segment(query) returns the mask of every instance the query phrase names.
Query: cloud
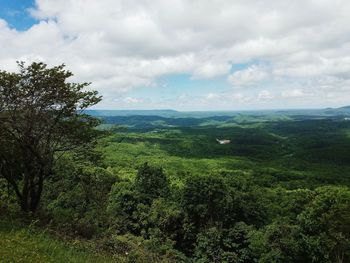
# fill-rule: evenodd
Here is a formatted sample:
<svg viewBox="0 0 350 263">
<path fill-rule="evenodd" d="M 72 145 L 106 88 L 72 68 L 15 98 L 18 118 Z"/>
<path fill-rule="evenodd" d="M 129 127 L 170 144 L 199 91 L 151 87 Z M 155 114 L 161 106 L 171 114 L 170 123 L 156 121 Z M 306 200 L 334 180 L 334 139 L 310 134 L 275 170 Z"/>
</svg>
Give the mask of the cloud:
<svg viewBox="0 0 350 263">
<path fill-rule="evenodd" d="M 133 104 L 141 102 L 141 100 L 136 98 L 131 97 L 127 97 L 123 99 L 124 102 L 128 104 Z"/>
<path fill-rule="evenodd" d="M 37 0 L 29 13 L 39 21 L 26 31 L 18 31 L 9 27 L 5 20 L 0 19 L 0 63 L 2 69 L 15 70 L 15 60 L 33 61 L 42 60 L 51 65 L 65 63 L 75 74 L 75 81 L 93 81 L 92 88 L 98 89 L 105 97 L 115 98 L 140 87 L 154 87 L 159 77 L 175 74 L 188 74 L 194 79 L 213 79 L 222 77 L 235 87 L 249 87 L 257 89 L 258 99 L 266 101 L 276 99 L 267 93 L 280 94 L 286 99 L 301 96 L 297 91 L 282 91 L 291 81 L 299 86 L 309 83 L 302 89 L 304 93 L 313 93 L 313 97 L 326 105 L 328 98 L 326 94 L 343 94 L 343 99 L 350 99 L 348 91 L 350 72 L 350 3 L 346 0 L 332 1 L 297 0 L 293 1 L 215 0 L 204 1 L 166 0 Z M 244 64 L 248 66 L 237 71 L 229 72 L 234 64 Z M 244 93 L 250 91 L 241 91 L 245 98 L 254 96 Z"/>
<path fill-rule="evenodd" d="M 214 93 L 210 93 L 206 95 L 205 98 L 210 99 L 208 100 L 215 99 L 221 98 L 221 95 L 219 94 Z"/>
<path fill-rule="evenodd" d="M 342 93 L 346 93 L 350 92 L 350 78 L 339 77 L 333 76 L 325 76 L 316 80 L 314 84 L 313 85 L 317 87 L 322 91 L 330 92 L 329 91 Z"/>
<path fill-rule="evenodd" d="M 236 86 L 240 86 L 253 85 L 258 83 L 269 79 L 269 74 L 265 69 L 261 67 L 256 65 L 252 65 L 246 69 L 234 72 L 233 74 L 229 75 L 228 80 L 232 85 Z"/>
<path fill-rule="evenodd" d="M 259 101 L 270 100 L 274 98 L 274 95 L 269 91 L 267 90 L 263 90 L 259 92 L 258 95 L 258 99 Z"/>
<path fill-rule="evenodd" d="M 297 98 L 306 96 L 306 94 L 300 89 L 294 89 L 292 90 L 283 91 L 282 93 L 282 97 L 287 98 Z"/>
<path fill-rule="evenodd" d="M 211 78 L 227 74 L 229 71 L 231 66 L 227 63 L 217 63 L 209 62 L 205 62 L 203 63 L 199 63 L 199 64 L 194 70 L 192 74 L 193 74 L 194 78 Z"/>
</svg>

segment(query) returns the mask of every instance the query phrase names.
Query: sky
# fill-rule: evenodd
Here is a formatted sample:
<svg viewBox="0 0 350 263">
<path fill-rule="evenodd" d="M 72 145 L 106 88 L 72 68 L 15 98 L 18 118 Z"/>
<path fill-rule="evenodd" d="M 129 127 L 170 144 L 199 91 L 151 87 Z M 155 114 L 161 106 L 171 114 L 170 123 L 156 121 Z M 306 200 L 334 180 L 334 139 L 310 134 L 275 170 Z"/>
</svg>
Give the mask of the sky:
<svg viewBox="0 0 350 263">
<path fill-rule="evenodd" d="M 0 0 L 0 70 L 17 71 L 16 61 L 42 61 L 52 66 L 64 63 L 74 74 L 70 82 L 92 82 L 89 88 L 98 90 L 104 99 L 94 108 L 99 109 L 172 109 L 185 111 L 198 110 L 242 110 L 340 107 L 350 104 L 350 0 L 112 0 Z"/>
</svg>

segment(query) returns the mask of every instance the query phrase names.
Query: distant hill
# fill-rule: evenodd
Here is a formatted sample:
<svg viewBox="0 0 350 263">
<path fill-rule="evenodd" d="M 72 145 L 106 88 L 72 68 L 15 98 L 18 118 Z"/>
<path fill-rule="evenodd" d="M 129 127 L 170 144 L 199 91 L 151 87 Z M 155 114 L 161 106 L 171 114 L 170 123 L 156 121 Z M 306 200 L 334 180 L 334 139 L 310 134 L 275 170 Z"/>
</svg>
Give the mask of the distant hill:
<svg viewBox="0 0 350 263">
<path fill-rule="evenodd" d="M 234 111 L 178 111 L 169 109 L 159 110 L 86 110 L 87 114 L 97 117 L 119 117 L 142 116 L 157 116 L 167 118 L 207 118 L 219 116 L 227 116 L 234 117 L 239 115 L 262 116 L 272 115 L 279 116 L 293 116 L 328 117 L 337 116 L 350 115 L 350 106 L 345 106 L 338 108 L 312 109 L 292 109 L 270 110 L 256 110 Z"/>
<path fill-rule="evenodd" d="M 261 111 L 179 111 L 166 109 L 164 110 L 86 110 L 86 113 L 98 117 L 114 117 L 119 116 L 117 117 L 134 116 L 156 116 L 168 118 L 204 118 L 218 116 L 234 116 L 243 113 L 252 114 L 252 113 L 261 115 Z"/>
<path fill-rule="evenodd" d="M 350 111 L 350 105 L 348 106 L 344 106 L 340 108 L 337 109 L 343 110 Z"/>
<path fill-rule="evenodd" d="M 345 107 L 335 108 L 329 108 L 325 110 L 326 113 L 336 115 L 349 115 L 350 113 L 350 106 L 343 106 Z"/>
<path fill-rule="evenodd" d="M 175 117 L 180 113 L 174 110 L 169 110 L 165 109 L 167 110 L 86 110 L 86 113 L 90 115 L 98 117 L 99 116 L 103 117 L 110 116 L 136 116 L 134 115 L 141 116 L 151 116 L 153 115 L 158 116 L 171 117 Z"/>
</svg>

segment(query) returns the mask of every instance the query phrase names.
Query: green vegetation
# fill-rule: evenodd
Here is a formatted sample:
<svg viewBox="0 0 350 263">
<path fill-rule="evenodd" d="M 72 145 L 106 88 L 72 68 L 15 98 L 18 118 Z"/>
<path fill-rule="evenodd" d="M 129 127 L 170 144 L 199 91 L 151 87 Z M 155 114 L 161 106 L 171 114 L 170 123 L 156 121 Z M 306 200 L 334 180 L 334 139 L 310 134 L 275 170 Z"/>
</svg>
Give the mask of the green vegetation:
<svg viewBox="0 0 350 263">
<path fill-rule="evenodd" d="M 97 141 L 87 147 L 73 147 L 61 152 L 53 152 L 54 161 L 50 175 L 45 178 L 38 209 L 21 209 L 12 180 L 20 187 L 26 184 L 22 168 L 22 152 L 11 144 L 6 133 L 1 133 L 1 139 L 6 147 L 1 149 L 0 190 L 0 262 L 222 262 L 284 262 L 346 263 L 350 261 L 350 158 L 348 152 L 350 148 L 350 122 L 344 118 L 347 108 L 342 108 L 340 112 L 333 109 L 317 111 L 267 112 L 263 114 L 239 113 L 215 116 L 205 113 L 192 113 L 188 117 L 172 111 L 163 112 L 166 116 L 147 115 L 139 116 L 99 116 L 104 123 L 96 129 L 91 129 L 99 122 L 89 117 L 89 129 L 81 130 L 88 142 Z M 221 145 L 217 143 L 216 138 L 231 140 L 231 144 Z M 7 110 L 3 110 L 0 114 L 6 117 Z M 106 135 L 98 139 L 100 133 Z"/>
<path fill-rule="evenodd" d="M 39 204 L 45 180 L 52 176 L 55 163 L 61 153 L 88 145 L 97 136 L 95 128 L 99 123 L 90 116 L 78 113 L 102 100 L 95 91 L 82 91 L 89 83 L 67 83 L 66 79 L 72 76 L 71 72 L 64 70 L 64 65 L 49 68 L 43 63 L 33 63 L 27 67 L 20 61 L 19 65 L 19 73 L 10 73 L 0 70 L 0 141 L 2 148 L 0 155 L 0 175 L 11 185 L 15 192 L 21 207 L 24 212 L 30 211 L 35 212 Z"/>
<path fill-rule="evenodd" d="M 308 120 L 271 121 L 263 123 L 254 123 L 240 124 L 232 120 L 226 120 L 215 126 L 203 127 L 199 119 L 198 126 L 187 127 L 185 123 L 180 126 L 172 128 L 154 127 L 151 131 L 149 127 L 129 128 L 129 132 L 117 129 L 115 134 L 103 140 L 99 146 L 104 158 L 104 166 L 113 168 L 122 177 L 133 177 L 136 172 L 137 167 L 146 162 L 163 167 L 169 177 L 175 180 L 182 179 L 188 175 L 213 174 L 228 171 L 243 173 L 249 175 L 256 175 L 256 180 L 265 174 L 275 179 L 269 182 L 290 188 L 294 186 L 314 188 L 319 185 L 330 184 L 350 185 L 350 160 L 347 151 L 350 146 L 350 141 L 348 136 L 350 129 L 350 122 L 332 119 Z M 225 145 L 220 145 L 216 142 L 215 138 L 224 138 L 231 139 L 231 144 Z M 232 127 L 220 127 L 224 124 L 232 124 Z"/>
<path fill-rule="evenodd" d="M 60 262 L 64 263 L 69 262 L 89 262 L 94 263 L 103 262 L 113 262 L 108 255 L 93 253 L 92 254 L 90 246 L 78 240 L 72 241 L 65 241 L 57 239 L 45 231 L 37 229 L 32 226 L 24 226 L 19 223 L 8 220 L 0 219 L 0 248 L 0 262 L 46 263 L 49 262 Z"/>
</svg>

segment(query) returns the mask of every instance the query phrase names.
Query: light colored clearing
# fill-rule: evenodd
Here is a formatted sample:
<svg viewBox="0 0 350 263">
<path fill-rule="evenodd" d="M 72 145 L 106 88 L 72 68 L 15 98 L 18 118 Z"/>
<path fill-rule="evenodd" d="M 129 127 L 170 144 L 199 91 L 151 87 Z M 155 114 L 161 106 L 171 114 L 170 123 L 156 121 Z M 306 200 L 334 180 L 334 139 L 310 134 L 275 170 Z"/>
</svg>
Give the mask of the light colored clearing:
<svg viewBox="0 0 350 263">
<path fill-rule="evenodd" d="M 227 144 L 231 143 L 231 140 L 225 139 L 221 139 L 223 140 L 216 139 L 216 141 L 220 144 Z"/>
</svg>

